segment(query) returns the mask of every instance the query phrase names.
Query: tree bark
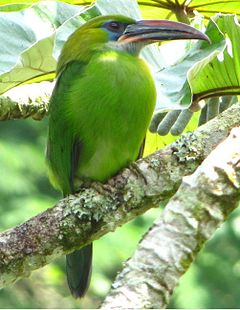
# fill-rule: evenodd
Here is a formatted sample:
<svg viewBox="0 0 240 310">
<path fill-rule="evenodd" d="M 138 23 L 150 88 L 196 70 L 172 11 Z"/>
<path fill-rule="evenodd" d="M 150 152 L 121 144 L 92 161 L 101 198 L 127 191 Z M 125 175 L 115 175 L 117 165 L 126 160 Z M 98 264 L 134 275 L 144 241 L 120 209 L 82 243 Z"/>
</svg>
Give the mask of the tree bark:
<svg viewBox="0 0 240 310">
<path fill-rule="evenodd" d="M 130 220 L 152 207 L 158 207 L 160 203 L 168 200 L 177 191 L 183 176 L 191 174 L 215 147 L 219 143 L 228 135 L 231 129 L 240 123 L 240 110 L 238 105 L 236 104 L 213 120 L 200 128 L 193 134 L 185 134 L 175 143 L 131 165 L 105 184 L 93 183 L 87 188 L 82 188 L 77 195 L 72 195 L 62 200 L 55 206 L 22 224 L 5 232 L 0 235 L 0 286 L 2 287 L 12 283 L 19 278 L 28 276 L 34 270 L 43 266 L 51 261 L 56 257 L 70 252 L 85 245 Z M 195 248 L 200 249 L 201 244 L 197 244 Z M 203 226 L 209 222 L 201 222 Z"/>
<path fill-rule="evenodd" d="M 204 161 L 192 175 L 184 177 L 182 183 L 177 192 L 171 199 L 160 216 L 140 243 L 132 258 L 127 261 L 122 271 L 117 277 L 113 284 L 110 293 L 102 305 L 102 309 L 131 309 L 148 308 L 162 309 L 168 305 L 170 297 L 180 278 L 187 270 L 189 266 L 207 240 L 211 238 L 216 229 L 222 224 L 231 211 L 238 206 L 240 197 L 240 128 L 234 128 L 229 137 L 216 148 Z"/>
</svg>

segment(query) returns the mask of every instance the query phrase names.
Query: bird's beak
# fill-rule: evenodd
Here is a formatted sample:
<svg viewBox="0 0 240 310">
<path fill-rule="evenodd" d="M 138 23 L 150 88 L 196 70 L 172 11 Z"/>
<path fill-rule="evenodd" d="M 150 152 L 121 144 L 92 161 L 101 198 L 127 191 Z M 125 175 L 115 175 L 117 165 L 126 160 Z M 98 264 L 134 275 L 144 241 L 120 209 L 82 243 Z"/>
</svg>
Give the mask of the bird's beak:
<svg viewBox="0 0 240 310">
<path fill-rule="evenodd" d="M 144 42 L 149 43 L 157 41 L 167 40 L 190 39 L 194 39 L 205 40 L 210 42 L 210 39 L 206 35 L 194 28 L 188 25 L 182 23 L 166 20 L 142 20 L 127 26 L 123 34 L 118 41 L 129 43 L 132 42 Z"/>
</svg>

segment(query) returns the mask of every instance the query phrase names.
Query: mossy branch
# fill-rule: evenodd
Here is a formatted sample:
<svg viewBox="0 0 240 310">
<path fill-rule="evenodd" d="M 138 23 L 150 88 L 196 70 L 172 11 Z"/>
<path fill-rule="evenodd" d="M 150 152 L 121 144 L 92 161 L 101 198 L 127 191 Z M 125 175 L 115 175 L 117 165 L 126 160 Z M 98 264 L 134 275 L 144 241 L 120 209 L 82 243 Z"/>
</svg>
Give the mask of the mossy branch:
<svg viewBox="0 0 240 310">
<path fill-rule="evenodd" d="M 46 82 L 42 82 L 41 84 L 37 84 L 27 85 L 22 85 L 15 88 L 6 93 L 4 96 L 0 96 L 0 121 L 10 120 L 17 119 L 33 118 L 35 120 L 40 120 L 47 115 L 48 111 L 48 105 L 51 92 L 53 88 L 54 83 Z"/>
<path fill-rule="evenodd" d="M 183 177 L 194 172 L 199 165 L 203 161 L 216 145 L 226 138 L 232 128 L 240 124 L 240 106 L 236 104 L 213 120 L 200 128 L 193 134 L 185 134 L 176 142 L 171 145 L 132 165 L 110 180 L 105 185 L 94 183 L 88 188 L 84 188 L 76 195 L 67 197 L 51 208 L 22 224 L 0 234 L 0 286 L 2 287 L 12 283 L 19 278 L 28 276 L 32 271 L 45 265 L 56 257 L 70 252 L 75 249 L 79 248 L 111 231 L 152 207 L 158 207 L 160 202 L 168 200 L 177 190 Z M 202 222 L 202 225 L 208 225 L 208 222 Z M 201 244 L 197 244 L 195 248 L 200 248 Z"/>
<path fill-rule="evenodd" d="M 23 119 L 31 117 L 36 120 L 41 120 L 48 112 L 48 102 L 43 100 L 44 99 L 40 98 L 39 97 L 37 101 L 31 101 L 30 98 L 28 102 L 20 102 L 12 100 L 10 97 L 0 97 L 0 121 L 6 120 L 19 119 Z"/>
</svg>

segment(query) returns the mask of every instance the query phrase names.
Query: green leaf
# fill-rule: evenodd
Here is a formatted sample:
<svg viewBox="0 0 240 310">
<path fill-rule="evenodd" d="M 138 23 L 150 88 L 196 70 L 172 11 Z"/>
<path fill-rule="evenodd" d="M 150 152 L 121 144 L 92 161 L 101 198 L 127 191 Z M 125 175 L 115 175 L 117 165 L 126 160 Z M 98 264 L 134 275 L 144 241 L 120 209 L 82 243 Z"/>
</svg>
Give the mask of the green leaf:
<svg viewBox="0 0 240 310">
<path fill-rule="evenodd" d="M 230 14 L 228 13 L 239 15 L 240 13 L 240 9 L 239 0 L 191 0 L 187 7 L 191 11 L 196 10 L 200 13 L 207 17 L 210 17 L 220 12 L 226 14 Z"/>
<path fill-rule="evenodd" d="M 56 61 L 53 56 L 53 49 L 57 29 L 60 33 L 61 26 L 67 29 L 65 23 L 72 18 L 77 18 L 77 16 L 87 8 L 80 6 L 74 6 L 60 2 L 46 1 L 35 4 L 24 10 L 18 12 L 4 13 L 0 13 L 0 40 L 1 44 L 0 57 L 0 94 L 13 87 L 32 79 L 45 80 L 54 77 L 54 73 L 56 65 Z"/>
<path fill-rule="evenodd" d="M 138 5 L 139 3 L 144 18 L 149 19 L 171 19 L 176 20 L 176 15 L 175 13 L 177 9 L 177 4 L 175 1 L 159 0 L 161 1 L 149 0 L 138 0 Z"/>
<path fill-rule="evenodd" d="M 210 61 L 204 60 L 195 65 L 190 71 L 188 77 L 190 85 L 194 94 L 194 100 L 198 101 L 202 99 L 214 96 L 233 95 L 240 94 L 240 26 L 235 15 L 217 15 L 213 20 L 226 37 L 226 46 L 223 52 L 213 57 Z"/>
<path fill-rule="evenodd" d="M 209 18 L 217 13 L 234 14 L 240 15 L 240 7 L 239 0 L 188 0 L 190 1 L 182 0 L 145 0 L 138 0 L 138 2 L 145 18 L 172 19 L 176 19 L 183 22 L 187 22 L 190 18 L 195 16 L 195 11 L 203 15 L 205 18 Z"/>
<path fill-rule="evenodd" d="M 38 44 L 28 49 L 22 53 L 20 59 L 12 69 L 8 72 L 1 75 L 0 80 L 0 93 L 2 93 L 9 89 L 14 87 L 22 83 L 41 76 L 41 80 L 51 79 L 54 78 L 54 73 L 56 65 L 56 61 L 55 60 L 49 51 L 52 51 L 53 47 L 53 36 L 39 41 L 38 40 Z M 49 72 L 53 73 L 49 77 Z"/>
<path fill-rule="evenodd" d="M 210 20 L 209 24 L 206 30 L 206 34 L 210 37 L 211 43 L 203 41 L 198 41 L 190 46 L 192 46 L 184 58 L 176 64 L 166 68 L 157 73 L 155 77 L 157 89 L 157 103 L 156 110 L 165 109 L 182 109 L 188 107 L 192 102 L 192 96 L 191 85 L 192 78 L 189 76 L 194 74 L 196 68 L 200 68 L 204 63 L 208 63 L 218 55 L 222 51 L 223 51 L 226 45 L 223 34 L 220 33 L 216 23 Z M 199 80 L 199 76 L 195 75 L 194 79 Z"/>
<path fill-rule="evenodd" d="M 10 12 L 19 11 L 23 9 L 25 9 L 31 6 L 31 4 L 24 3 L 20 4 L 22 3 L 13 3 L 15 4 L 0 5 L 0 11 L 3 12 Z"/>
</svg>

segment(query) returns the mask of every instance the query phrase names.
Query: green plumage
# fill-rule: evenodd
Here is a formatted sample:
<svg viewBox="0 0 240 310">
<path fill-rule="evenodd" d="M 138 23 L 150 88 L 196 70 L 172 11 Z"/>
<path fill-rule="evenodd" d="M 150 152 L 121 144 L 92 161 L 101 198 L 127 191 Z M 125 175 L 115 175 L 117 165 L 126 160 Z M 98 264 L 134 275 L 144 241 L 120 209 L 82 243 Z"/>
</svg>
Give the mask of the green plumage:
<svg viewBox="0 0 240 310">
<path fill-rule="evenodd" d="M 136 159 L 152 115 L 155 101 L 155 91 L 152 79 L 143 61 L 125 52 L 106 50 L 93 56 L 88 65 L 84 65 L 79 62 L 73 62 L 67 65 L 59 78 L 51 100 L 49 127 L 49 140 L 48 155 L 49 165 L 57 186 L 66 194 L 72 193 L 71 181 L 76 179 L 84 180 L 85 178 L 100 181 L 105 181 L 130 162 Z"/>
<path fill-rule="evenodd" d="M 129 52 L 129 49 L 107 44 L 109 37 L 107 33 L 99 27 L 105 18 L 98 18 L 96 22 L 78 29 L 68 40 L 64 47 L 59 60 L 57 81 L 50 102 L 49 131 L 47 153 L 47 160 L 51 182 L 66 195 L 74 193 L 85 180 L 95 180 L 104 182 L 137 158 L 147 130 L 154 108 L 156 96 L 153 80 L 146 64 L 134 53 Z M 91 245 L 81 250 L 67 256 L 67 269 L 69 286 L 73 295 L 77 297 L 84 295 L 88 284 L 91 265 Z M 115 16 L 114 20 L 129 22 L 133 20 Z"/>
</svg>

